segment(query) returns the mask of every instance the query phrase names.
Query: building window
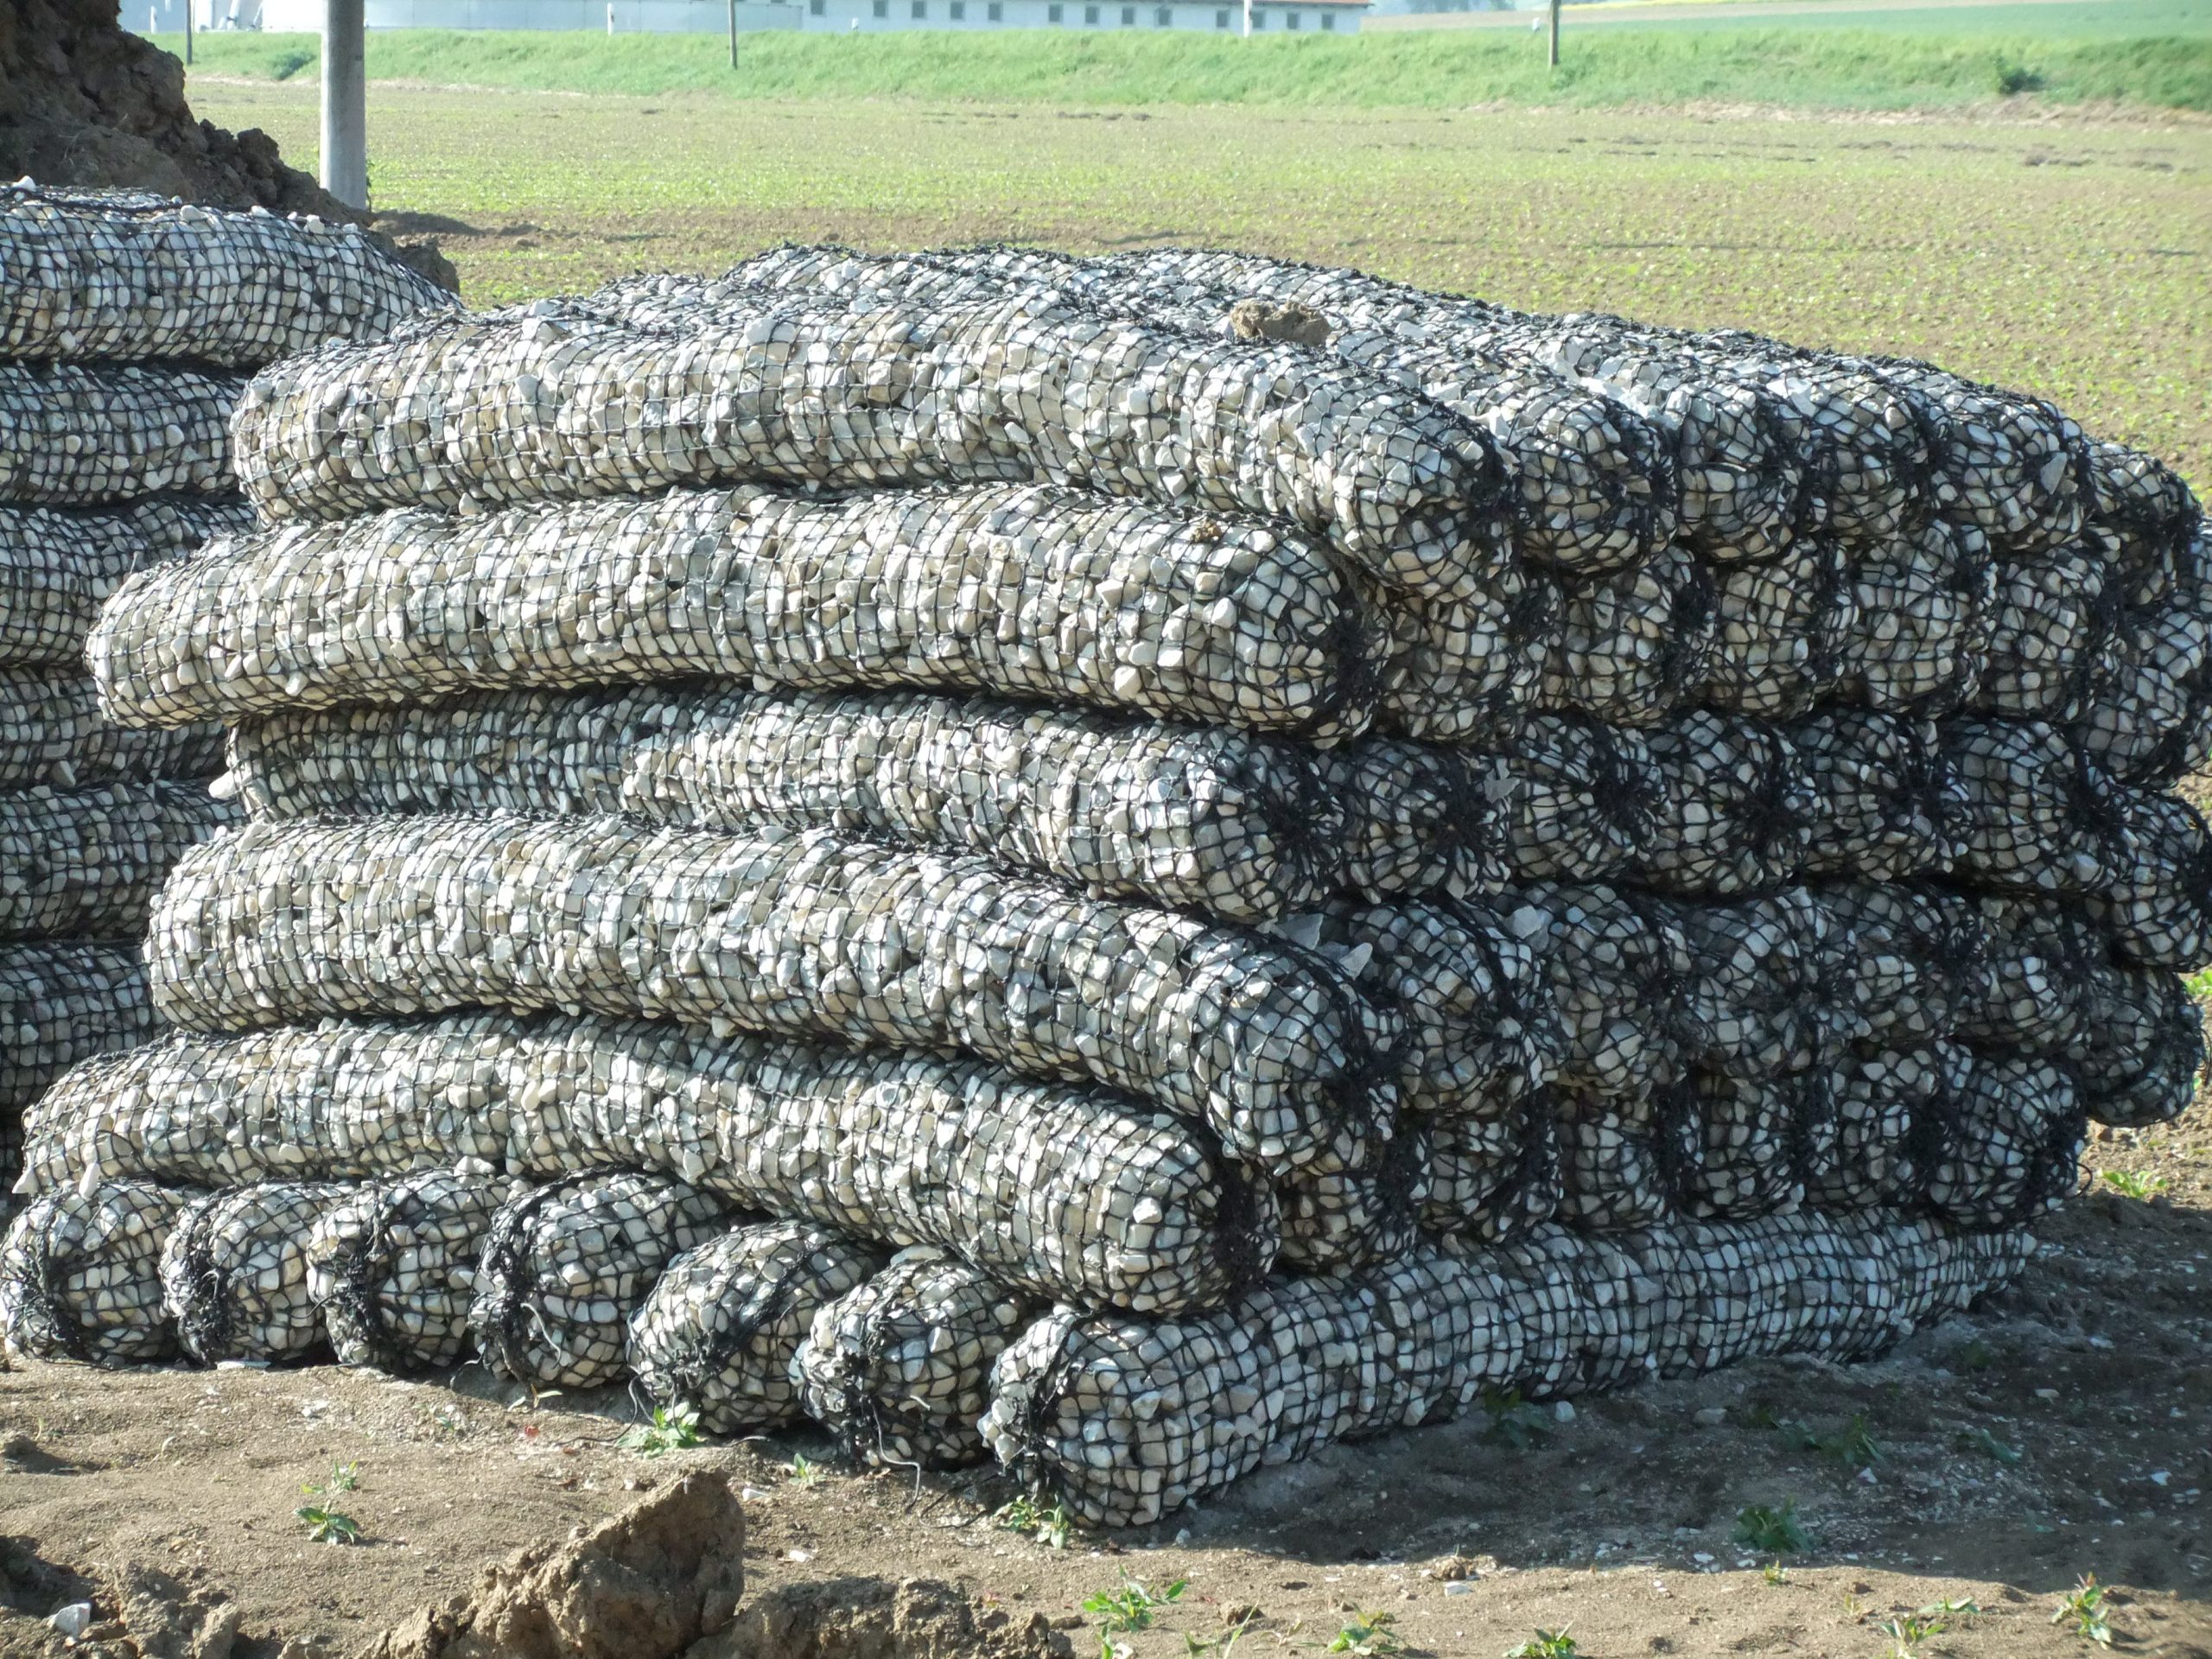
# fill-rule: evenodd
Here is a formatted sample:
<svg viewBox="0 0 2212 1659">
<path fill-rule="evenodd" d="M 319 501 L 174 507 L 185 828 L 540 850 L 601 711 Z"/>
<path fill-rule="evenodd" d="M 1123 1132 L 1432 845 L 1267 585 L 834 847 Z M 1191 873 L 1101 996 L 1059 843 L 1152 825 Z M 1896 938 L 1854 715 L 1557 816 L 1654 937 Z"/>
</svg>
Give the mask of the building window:
<svg viewBox="0 0 2212 1659">
<path fill-rule="evenodd" d="M 1226 9 L 1217 9 L 1214 15 L 1214 26 L 1218 30 L 1229 30 L 1231 27 L 1231 12 Z"/>
<path fill-rule="evenodd" d="M 987 21 L 995 23 L 1003 22 L 1003 11 L 1002 0 L 989 0 L 987 8 Z"/>
<path fill-rule="evenodd" d="M 1088 27 L 1096 27 L 1101 22 L 1101 8 L 1095 4 L 1087 4 L 1084 10 L 1084 24 Z"/>
<path fill-rule="evenodd" d="M 1293 10 L 1286 13 L 1285 26 L 1288 30 L 1296 31 L 1301 28 L 1300 15 L 1298 11 Z"/>
<path fill-rule="evenodd" d="M 1047 21 L 1049 24 L 1058 25 L 1064 22 L 1065 8 L 1055 0 L 1054 3 L 1049 4 L 1047 10 Z"/>
<path fill-rule="evenodd" d="M 889 0 L 873 0 L 872 9 L 873 16 L 878 19 L 887 19 L 889 13 Z"/>
<path fill-rule="evenodd" d="M 965 0 L 949 0 L 949 16 L 953 21 L 965 21 Z"/>
<path fill-rule="evenodd" d="M 1168 28 L 1173 26 L 1173 9 L 1166 5 L 1155 8 L 1154 16 L 1155 27 Z"/>
<path fill-rule="evenodd" d="M 1125 27 L 1133 27 L 1136 22 L 1136 8 L 1133 5 L 1125 5 L 1121 8 L 1121 26 Z"/>
<path fill-rule="evenodd" d="M 1255 6 L 1251 9 L 1249 14 L 1250 29 L 1255 33 L 1263 29 L 1266 22 L 1266 15 L 1264 10 Z"/>
<path fill-rule="evenodd" d="M 1334 32 L 1336 26 L 1336 14 L 1325 12 L 1320 15 L 1320 27 L 1325 32 Z"/>
<path fill-rule="evenodd" d="M 826 0 L 809 0 L 810 15 L 819 16 L 826 15 Z"/>
</svg>

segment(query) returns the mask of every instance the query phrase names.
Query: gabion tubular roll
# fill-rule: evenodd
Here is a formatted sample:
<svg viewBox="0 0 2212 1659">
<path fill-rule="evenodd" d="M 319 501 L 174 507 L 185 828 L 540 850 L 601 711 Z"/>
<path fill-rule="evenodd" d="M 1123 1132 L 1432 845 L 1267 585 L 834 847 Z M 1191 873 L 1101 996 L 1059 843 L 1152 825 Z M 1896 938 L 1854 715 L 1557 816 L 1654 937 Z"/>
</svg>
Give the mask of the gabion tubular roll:
<svg viewBox="0 0 2212 1659">
<path fill-rule="evenodd" d="M 39 1195 L 120 1177 L 225 1186 L 273 1179 L 364 1181 L 459 1166 L 545 1180 L 578 1168 L 621 1166 L 681 1177 L 741 1208 L 775 1213 L 894 1245 L 935 1245 L 959 1254 L 1000 1281 L 1046 1299 L 1167 1313 L 1217 1304 L 1270 1268 L 1281 1237 L 1274 1188 L 1226 1158 L 1205 1131 L 1104 1092 L 1022 1082 L 978 1064 L 692 1031 L 668 1024 L 474 1014 L 410 1024 L 327 1022 L 221 1038 L 180 1033 L 72 1072 L 28 1113 L 24 1191 Z"/>
<path fill-rule="evenodd" d="M 66 790 L 109 779 L 194 778 L 211 776 L 221 770 L 222 735 L 219 727 L 199 724 L 167 730 L 137 730 L 118 726 L 102 716 L 94 682 L 81 674 L 37 668 L 0 668 L 0 790 L 16 790 L 43 785 Z"/>
<path fill-rule="evenodd" d="M 1007 1292 L 976 1269 L 927 1249 L 907 1251 L 860 1287 L 818 1308 L 791 1365 L 807 1413 L 834 1433 L 862 1466 L 947 1468 L 980 1461 L 988 1453 L 979 1425 L 989 1403 L 988 1383 L 997 1357 L 1043 1310 Z"/>
<path fill-rule="evenodd" d="M 387 1180 L 365 1182 L 320 1212 L 306 1243 L 308 1290 L 340 1364 L 401 1372 L 450 1367 L 461 1362 L 470 1350 L 467 1322 L 477 1260 L 493 1214 L 509 1193 L 505 1181 L 443 1169 L 428 1169 Z"/>
<path fill-rule="evenodd" d="M 480 1006 L 648 1015 L 730 1027 L 975 1052 L 1026 1073 L 1119 1086 L 1211 1123 L 1233 1154 L 1275 1168 L 1331 1156 L 1355 1163 L 1361 1145 L 1385 1137 L 1395 1101 L 1370 1042 L 1379 1015 L 1318 955 L 1166 912 L 1086 900 L 979 861 L 897 851 L 819 833 L 746 837 L 585 820 L 491 817 L 250 823 L 178 862 L 149 926 L 149 966 L 156 1006 L 174 1024 L 207 1031 L 337 1014 L 406 1014 Z"/>
<path fill-rule="evenodd" d="M 257 817 L 494 810 L 625 815 L 645 821 L 720 830 L 822 828 L 1025 866 L 1094 893 L 1202 909 L 1227 919 L 1256 921 L 1316 905 L 1343 886 L 1341 809 L 1309 750 L 1229 730 L 1121 722 L 1077 711 L 975 702 L 910 694 L 778 696 L 704 686 L 618 692 L 483 694 L 427 708 L 352 708 L 264 716 L 237 729 L 231 761 L 240 798 Z"/>
<path fill-rule="evenodd" d="M 176 1332 L 164 1309 L 160 1267 L 164 1244 L 181 1210 L 197 1195 L 138 1181 L 113 1181 L 52 1192 L 34 1198 L 10 1223 L 0 1242 L 0 1340 L 17 1352 L 44 1359 L 71 1359 L 115 1367 L 159 1362 L 176 1352 Z"/>
<path fill-rule="evenodd" d="M 302 1357 L 323 1340 L 321 1311 L 308 1288 L 307 1245 L 321 1214 L 349 1194 L 344 1186 L 276 1182 L 253 1185 L 194 1196 L 178 1211 L 163 1245 L 159 1266 L 164 1306 L 186 1354 L 206 1365 L 230 1359 L 280 1362 Z"/>
<path fill-rule="evenodd" d="M 717 1434 L 761 1433 L 797 1421 L 803 1413 L 792 1360 L 820 1310 L 853 1290 L 887 1265 L 886 1253 L 805 1223 L 769 1222 L 734 1229 L 674 1256 L 630 1319 L 627 1356 L 630 1368 L 652 1399 L 696 1410 L 701 1426 Z"/>
<path fill-rule="evenodd" d="M 78 666 L 85 639 L 101 606 L 128 575 L 194 551 L 213 536 L 250 531 L 255 523 L 251 508 L 238 497 L 150 496 L 122 507 L 90 511 L 0 507 L 0 664 Z"/>
<path fill-rule="evenodd" d="M 1496 558 L 1507 538 L 1509 479 L 1488 436 L 1414 392 L 1293 348 L 1202 341 L 1052 303 L 1022 299 L 868 310 L 778 299 L 683 334 L 626 327 L 547 301 L 508 315 L 408 324 L 385 344 L 329 347 L 264 371 L 245 391 L 233 423 L 240 484 L 270 519 L 342 517 L 396 505 L 472 506 L 646 492 L 675 485 L 771 479 L 810 487 L 1060 480 L 1116 495 L 1291 520 L 1391 585 L 1446 596 Z"/>
<path fill-rule="evenodd" d="M 468 1321 L 484 1363 L 494 1374 L 539 1388 L 588 1389 L 617 1381 L 625 1373 L 628 1322 L 671 1260 L 728 1226 L 721 1200 L 678 1181 L 625 1171 L 587 1171 L 512 1196 L 493 1214 L 475 1271 Z"/>
<path fill-rule="evenodd" d="M 1128 1525 L 1154 1520 L 1266 1463 L 1288 1460 L 1330 1440 L 1452 1416 L 1491 1389 L 1554 1393 L 1706 1368 L 1758 1353 L 1814 1352 L 1841 1357 L 1880 1349 L 1924 1320 L 1955 1311 L 2018 1271 L 2032 1245 L 2024 1234 L 1950 1236 L 1927 1225 L 1808 1217 L 1672 1227 L 1611 1243 L 1547 1233 L 1545 1251 L 1565 1274 L 1541 1303 L 1524 1300 L 1529 1249 L 1423 1250 L 1365 1274 L 1270 1282 L 1205 1319 L 1152 1323 L 1057 1313 L 1032 1325 L 998 1360 L 983 1433 L 1014 1478 L 1091 1524 Z M 1553 1370 L 1545 1355 L 1580 1348 L 1603 1370 Z"/>
<path fill-rule="evenodd" d="M 168 492 L 201 495 L 222 495 L 234 489 L 228 423 L 242 384 L 179 368 L 133 365 L 99 367 L 0 361 L 0 504 L 87 506 L 117 503 Z"/>
<path fill-rule="evenodd" d="M 60 1076 L 86 1058 L 132 1046 L 153 1035 L 157 1027 L 137 944 L 60 940 L 0 944 L 0 1111 L 23 1107 L 39 1096 Z"/>
<path fill-rule="evenodd" d="M 42 787 L 0 794 L 0 940 L 54 934 L 119 939 L 141 933 L 162 880 L 183 852 L 243 816 L 234 807 L 211 798 L 200 785 L 158 781 L 109 783 L 67 791 Z"/>
<path fill-rule="evenodd" d="M 527 507 L 461 518 L 410 510 L 334 524 L 294 525 L 216 543 L 196 558 L 134 577 L 109 607 L 86 647 L 110 712 L 131 724 L 171 725 L 357 702 L 423 702 L 480 689 L 574 687 L 712 675 L 786 688 L 922 687 L 1099 704 L 1137 713 L 1331 740 L 1365 727 L 1390 651 L 1375 609 L 1311 542 L 1248 520 L 1206 518 L 1045 486 L 1001 486 L 939 492 L 887 491 L 823 500 L 747 488 Z"/>
<path fill-rule="evenodd" d="M 0 357 L 47 359 L 181 359 L 231 367 L 251 368 L 336 339 L 372 340 L 416 311 L 452 305 L 450 296 L 391 257 L 362 226 L 253 210 L 232 212 L 138 192 L 54 190 L 20 182 L 0 189 Z"/>
</svg>

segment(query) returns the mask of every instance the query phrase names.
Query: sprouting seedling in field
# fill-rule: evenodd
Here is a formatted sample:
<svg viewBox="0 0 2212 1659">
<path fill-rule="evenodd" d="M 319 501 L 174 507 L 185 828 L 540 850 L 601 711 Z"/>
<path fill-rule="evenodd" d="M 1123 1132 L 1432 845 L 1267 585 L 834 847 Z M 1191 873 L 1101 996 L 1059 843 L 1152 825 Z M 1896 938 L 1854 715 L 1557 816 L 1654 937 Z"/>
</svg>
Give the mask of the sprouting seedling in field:
<svg viewBox="0 0 2212 1659">
<path fill-rule="evenodd" d="M 804 1490 L 818 1484 L 826 1478 L 827 1471 L 801 1453 L 795 1453 L 787 1466 L 787 1477 L 790 1484 Z"/>
<path fill-rule="evenodd" d="M 680 1405 L 673 1408 L 655 1408 L 649 1421 L 632 1425 L 617 1438 L 616 1446 L 646 1458 L 655 1458 L 672 1450 L 688 1449 L 700 1444 L 697 1411 Z"/>
<path fill-rule="evenodd" d="M 993 1519 L 998 1529 L 1022 1533 L 1058 1550 L 1068 1548 L 1073 1522 L 1063 1503 L 1056 1502 L 1049 1506 L 1040 1506 L 1027 1495 L 1016 1497 L 995 1513 Z"/>
<path fill-rule="evenodd" d="M 1117 1587 L 1095 1593 L 1081 1604 L 1083 1611 L 1096 1618 L 1104 1637 L 1149 1629 L 1160 1609 L 1179 1601 L 1188 1586 L 1188 1580 L 1178 1580 L 1156 1592 L 1143 1582 L 1123 1574 Z"/>
<path fill-rule="evenodd" d="M 2167 1184 L 2164 1177 L 2147 1176 L 2135 1172 L 2107 1170 L 2101 1172 L 2102 1181 L 2126 1197 L 2142 1202 L 2147 1202 L 2164 1189 Z"/>
<path fill-rule="evenodd" d="M 1533 1637 L 1507 1653 L 1503 1659 L 1573 1659 L 1579 1652 L 1578 1643 L 1565 1626 L 1555 1631 L 1539 1629 Z"/>
<path fill-rule="evenodd" d="M 2024 1454 L 2021 1449 L 1999 1440 L 1985 1427 L 1961 1429 L 1955 1443 L 1960 1451 L 1977 1452 L 2005 1465 L 2018 1465 L 2023 1459 Z"/>
<path fill-rule="evenodd" d="M 2094 1573 L 2083 1574 L 2072 1592 L 2062 1597 L 2050 1621 L 2053 1624 L 2068 1626 L 2079 1639 L 2108 1648 L 2113 1644 L 2113 1634 L 2109 1624 L 2106 1587 L 2098 1583 Z"/>
<path fill-rule="evenodd" d="M 1764 1505 L 1749 1505 L 1738 1511 L 1734 1538 L 1760 1553 L 1774 1554 L 1801 1553 L 1810 1548 L 1810 1539 L 1796 1517 L 1795 1501 L 1787 1500 L 1778 1508 Z"/>
<path fill-rule="evenodd" d="M 1767 1584 L 1781 1586 L 1789 1582 L 1786 1567 L 1777 1556 L 1770 1561 L 1762 1570 L 1762 1575 Z"/>
<path fill-rule="evenodd" d="M 308 1524 L 309 1541 L 334 1545 L 348 1545 L 359 1542 L 362 1535 L 358 1524 L 350 1516 L 314 1504 L 296 1509 L 296 1516 Z"/>
<path fill-rule="evenodd" d="M 1353 1656 L 1357 1659 L 1376 1659 L 1403 1652 L 1403 1644 L 1393 1631 L 1394 1616 L 1387 1612 L 1372 1612 L 1355 1608 L 1325 1651 Z"/>
<path fill-rule="evenodd" d="M 359 1485 L 358 1462 L 351 1462 L 341 1465 L 334 1465 L 321 1484 L 308 1483 L 302 1485 L 302 1493 L 313 1497 L 356 1491 Z"/>
</svg>

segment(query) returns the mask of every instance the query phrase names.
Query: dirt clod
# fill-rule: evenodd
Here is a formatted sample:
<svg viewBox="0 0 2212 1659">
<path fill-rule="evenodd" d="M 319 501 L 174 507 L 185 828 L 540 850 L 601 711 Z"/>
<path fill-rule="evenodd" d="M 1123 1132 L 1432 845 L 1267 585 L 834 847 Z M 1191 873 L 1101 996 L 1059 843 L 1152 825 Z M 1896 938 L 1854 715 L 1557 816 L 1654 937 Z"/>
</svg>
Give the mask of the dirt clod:
<svg viewBox="0 0 2212 1659">
<path fill-rule="evenodd" d="M 938 1580 L 913 1579 L 897 1583 L 874 1578 L 846 1578 L 794 1584 L 762 1596 L 743 1610 L 728 1629 L 696 1648 L 687 1659 L 1072 1659 L 1073 1647 L 1041 1612 L 1018 1619 L 1009 1612 L 979 1604 L 955 1586 Z"/>
<path fill-rule="evenodd" d="M 1319 347 L 1326 344 L 1332 330 L 1327 318 L 1315 308 L 1297 301 L 1278 302 L 1249 297 L 1231 307 L 1229 320 L 1234 336 L 1243 340 L 1280 340 Z"/>
<path fill-rule="evenodd" d="M 720 1476 L 691 1474 L 565 1544 L 532 1547 L 486 1570 L 476 1592 L 422 1611 L 372 1643 L 364 1659 L 664 1659 L 728 1626 L 743 1589 L 744 1516 L 738 1497 Z"/>
</svg>

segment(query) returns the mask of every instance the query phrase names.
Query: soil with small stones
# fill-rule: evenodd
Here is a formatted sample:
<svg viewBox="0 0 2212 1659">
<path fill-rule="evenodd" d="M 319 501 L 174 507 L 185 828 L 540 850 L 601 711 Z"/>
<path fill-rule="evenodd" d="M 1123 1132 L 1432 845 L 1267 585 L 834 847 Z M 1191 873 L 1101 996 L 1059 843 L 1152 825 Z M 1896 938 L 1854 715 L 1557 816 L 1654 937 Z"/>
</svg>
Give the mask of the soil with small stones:
<svg viewBox="0 0 2212 1659">
<path fill-rule="evenodd" d="M 2044 1230 L 2045 1248 L 2018 1287 L 1872 1363 L 1769 1362 L 1552 1409 L 1408 1433 L 1266 1472 L 1151 1529 L 1047 1545 L 994 1522 L 1011 1492 L 988 1471 L 924 1478 L 859 1476 L 834 1467 L 828 1441 L 807 1432 L 644 1458 L 615 1444 L 637 1407 L 624 1393 L 531 1400 L 472 1369 L 429 1382 L 321 1368 L 105 1373 L 34 1363 L 0 1376 L 1 1655 L 64 1652 L 42 1620 L 56 1608 L 148 1572 L 235 1614 L 237 1659 L 346 1654 L 474 1586 L 486 1566 L 598 1521 L 691 1471 L 723 1475 L 744 1493 L 746 1605 L 774 1611 L 823 1599 L 812 1583 L 867 1581 L 832 1598 L 855 1605 L 911 1577 L 942 1580 L 965 1592 L 964 1611 L 932 1605 L 930 1643 L 882 1641 L 871 1653 L 960 1653 L 959 1618 L 1020 1630 L 1039 1616 L 1089 1655 L 1099 1638 L 1084 1600 L 1128 1578 L 1186 1587 L 1147 1630 L 1119 1637 L 1138 1658 L 1180 1654 L 1243 1623 L 1238 1653 L 1320 1649 L 1370 1614 L 1406 1652 L 1491 1658 L 1546 1629 L 1570 1628 L 1582 1659 L 1663 1654 L 1895 1655 L 1889 1625 L 1943 1624 L 1913 1651 L 1961 1656 L 2072 1655 L 2093 1650 L 2051 1613 L 2085 1573 L 2104 1585 L 2115 1652 L 2212 1659 L 2212 1113 L 2202 1104 L 2177 1125 L 2094 1140 L 2083 1196 Z M 1789 1505 L 1810 1547 L 1783 1557 L 1737 1541 L 1739 1510 Z M 363 1533 L 353 1547 L 312 1545 L 294 1510 L 314 1502 L 350 1514 Z M 355 1489 L 310 1499 L 339 1465 L 354 1465 Z M 751 1652 L 727 1635 L 698 1644 L 700 1657 Z"/>
</svg>

